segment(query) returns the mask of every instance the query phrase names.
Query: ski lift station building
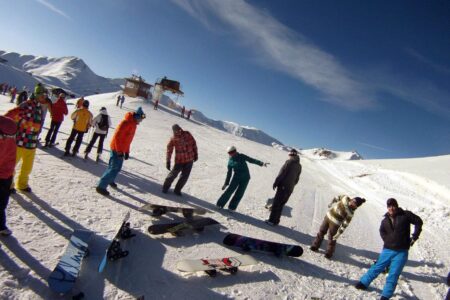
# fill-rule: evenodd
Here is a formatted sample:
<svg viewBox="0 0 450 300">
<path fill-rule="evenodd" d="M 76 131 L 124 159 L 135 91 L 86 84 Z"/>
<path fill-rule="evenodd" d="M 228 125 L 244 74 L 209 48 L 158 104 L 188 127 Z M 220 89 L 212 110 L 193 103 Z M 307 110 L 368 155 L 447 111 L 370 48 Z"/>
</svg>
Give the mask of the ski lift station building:
<svg viewBox="0 0 450 300">
<path fill-rule="evenodd" d="M 140 76 L 133 75 L 131 78 L 125 78 L 126 81 L 123 93 L 131 97 L 137 97 L 139 96 L 148 99 L 152 85 L 145 82 L 145 80 Z"/>
</svg>

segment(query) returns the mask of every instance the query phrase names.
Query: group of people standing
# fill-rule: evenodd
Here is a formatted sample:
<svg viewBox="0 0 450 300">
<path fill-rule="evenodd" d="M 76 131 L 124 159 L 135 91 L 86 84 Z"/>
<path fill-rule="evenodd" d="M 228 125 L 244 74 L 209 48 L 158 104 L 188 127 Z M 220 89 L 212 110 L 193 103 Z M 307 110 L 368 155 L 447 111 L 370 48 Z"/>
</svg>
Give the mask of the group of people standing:
<svg viewBox="0 0 450 300">
<path fill-rule="evenodd" d="M 6 236 L 12 233 L 6 226 L 6 216 L 5 212 L 13 185 L 13 175 L 16 164 L 23 161 L 15 187 L 24 192 L 32 192 L 28 182 L 33 165 L 39 134 L 42 129 L 45 105 L 50 112 L 52 119 L 50 128 L 45 139 L 45 147 L 52 147 L 55 143 L 59 128 L 68 112 L 64 94 L 60 94 L 56 102 L 48 106 L 45 90 L 40 86 L 36 86 L 33 99 L 29 99 L 0 117 L 0 234 Z M 381 223 L 380 234 L 384 243 L 382 251 L 377 261 L 366 273 L 354 287 L 365 291 L 376 277 L 389 266 L 389 272 L 382 294 L 381 300 L 389 299 L 393 295 L 398 279 L 407 260 L 409 248 L 417 241 L 421 232 L 422 220 L 412 212 L 401 209 L 394 197 L 387 200 L 387 211 Z M 177 123 L 172 128 L 173 135 L 167 144 L 166 159 L 166 167 L 169 172 L 162 186 L 162 193 L 168 193 L 172 184 L 179 175 L 178 180 L 173 191 L 175 195 L 182 196 L 181 191 L 187 182 L 194 164 L 198 159 L 198 151 L 196 141 L 190 132 L 182 129 Z M 97 185 L 96 191 L 105 196 L 109 195 L 108 186 L 118 187 L 115 181 L 125 161 L 130 157 L 130 147 L 138 125 L 147 117 L 141 107 L 132 112 L 127 112 L 115 131 L 110 146 L 110 156 L 108 166 Z M 349 225 L 357 208 L 366 202 L 365 198 L 340 195 L 333 199 L 310 249 L 317 253 L 324 238 L 328 232 L 328 243 L 325 257 L 331 259 L 335 250 L 337 239 Z M 91 126 L 95 127 L 94 134 L 85 151 L 86 158 L 99 138 L 98 155 L 102 152 L 104 140 L 111 125 L 111 120 L 104 106 L 95 118 L 89 110 L 89 100 L 80 99 L 78 107 L 71 115 L 74 124 L 65 148 L 65 155 L 77 155 L 84 135 Z M 228 211 L 236 211 L 250 181 L 250 173 L 247 162 L 263 167 L 269 164 L 238 152 L 235 146 L 230 146 L 227 150 L 229 157 L 225 182 L 222 187 L 223 193 L 216 202 L 217 207 L 222 209 L 228 204 Z M 294 148 L 288 152 L 288 158 L 281 168 L 272 186 L 276 191 L 267 224 L 273 226 L 279 225 L 282 211 L 299 180 L 302 169 L 298 152 Z M 411 237 L 410 225 L 416 226 Z M 175 152 L 174 165 L 171 164 L 173 152 Z M 71 144 L 76 140 L 74 147 L 71 151 Z"/>
</svg>

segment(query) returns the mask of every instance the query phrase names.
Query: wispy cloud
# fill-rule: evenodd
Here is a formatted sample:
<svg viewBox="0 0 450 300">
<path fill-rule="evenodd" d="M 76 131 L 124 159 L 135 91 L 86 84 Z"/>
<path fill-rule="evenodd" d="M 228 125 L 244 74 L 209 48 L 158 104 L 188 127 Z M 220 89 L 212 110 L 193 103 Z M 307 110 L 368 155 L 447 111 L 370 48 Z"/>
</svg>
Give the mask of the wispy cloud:
<svg viewBox="0 0 450 300">
<path fill-rule="evenodd" d="M 430 59 L 424 56 L 417 51 L 411 48 L 406 48 L 406 50 L 405 50 L 408 54 L 416 59 L 421 62 L 427 65 L 436 71 L 443 73 L 447 75 L 450 75 L 450 68 L 438 64 L 434 62 Z"/>
<path fill-rule="evenodd" d="M 357 144 L 368 147 L 373 149 L 380 150 L 386 152 L 392 153 L 394 152 L 390 150 L 382 147 L 366 143 L 362 142 L 357 142 Z"/>
<path fill-rule="evenodd" d="M 243 42 L 247 43 L 253 50 L 263 57 L 262 61 L 270 67 L 288 74 L 313 87 L 323 94 L 321 100 L 333 103 L 352 110 L 364 109 L 374 106 L 376 101 L 371 95 L 367 85 L 363 84 L 332 55 L 322 50 L 304 37 L 288 28 L 266 12 L 250 5 L 242 0 L 229 1 L 215 0 L 172 0 L 179 6 L 206 26 L 211 29 L 211 17 L 216 17 L 237 33 Z"/>
<path fill-rule="evenodd" d="M 45 0 L 35 0 L 39 3 L 43 5 L 52 11 L 60 15 L 69 20 L 72 20 L 65 12 L 59 9 L 52 4 Z"/>
</svg>

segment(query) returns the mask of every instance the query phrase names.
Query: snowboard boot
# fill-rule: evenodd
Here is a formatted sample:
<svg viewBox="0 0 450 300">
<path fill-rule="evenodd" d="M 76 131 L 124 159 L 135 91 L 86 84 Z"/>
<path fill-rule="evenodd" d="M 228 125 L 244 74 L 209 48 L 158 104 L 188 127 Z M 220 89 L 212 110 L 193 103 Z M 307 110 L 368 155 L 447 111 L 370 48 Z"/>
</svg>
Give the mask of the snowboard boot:
<svg viewBox="0 0 450 300">
<path fill-rule="evenodd" d="M 269 220 L 265 220 L 265 223 L 268 224 L 268 225 L 273 227 L 277 225 L 277 224 L 274 223 Z"/>
<path fill-rule="evenodd" d="M 105 196 L 109 196 L 110 193 L 105 189 L 104 189 L 100 187 L 96 187 L 96 191 L 100 194 Z"/>
<path fill-rule="evenodd" d="M 324 258 L 331 259 L 333 255 L 333 254 L 328 252 L 324 255 L 326 257 Z"/>
<path fill-rule="evenodd" d="M 174 194 L 181 197 L 182 195 L 182 193 L 180 191 L 176 190 L 174 190 Z"/>
<path fill-rule="evenodd" d="M 359 281 L 355 286 L 356 289 L 362 290 L 366 290 L 367 288 L 363 283 Z"/>
<path fill-rule="evenodd" d="M 32 190 L 28 185 L 27 187 L 23 189 L 19 189 L 21 192 L 30 193 L 32 192 Z"/>
<path fill-rule="evenodd" d="M 115 182 L 112 182 L 108 184 L 113 188 L 117 189 L 118 186 L 117 185 Z"/>
<path fill-rule="evenodd" d="M 310 246 L 310 250 L 314 252 L 319 252 L 319 251 L 318 247 L 312 246 Z"/>
<path fill-rule="evenodd" d="M 69 151 L 65 151 L 64 155 L 62 156 L 67 157 L 71 154 L 70 153 Z"/>
</svg>

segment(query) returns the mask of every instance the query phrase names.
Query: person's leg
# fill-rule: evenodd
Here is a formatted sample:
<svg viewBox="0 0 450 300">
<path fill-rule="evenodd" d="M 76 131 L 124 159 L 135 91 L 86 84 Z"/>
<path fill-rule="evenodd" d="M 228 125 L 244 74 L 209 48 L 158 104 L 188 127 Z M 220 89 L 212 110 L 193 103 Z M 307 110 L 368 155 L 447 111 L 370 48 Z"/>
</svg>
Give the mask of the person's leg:
<svg viewBox="0 0 450 300">
<path fill-rule="evenodd" d="M 181 175 L 174 189 L 174 193 L 179 194 L 186 183 L 189 177 L 193 166 L 193 162 L 189 162 L 182 165 Z"/>
<path fill-rule="evenodd" d="M 401 251 L 394 251 L 396 252 L 392 257 L 389 269 L 389 273 L 386 279 L 386 282 L 383 289 L 382 296 L 383 296 L 389 299 L 393 294 L 395 290 L 399 277 L 407 261 L 408 257 L 408 250 L 403 250 Z"/>
<path fill-rule="evenodd" d="M 182 164 L 175 164 L 173 168 L 169 173 L 166 178 L 163 184 L 163 189 L 162 187 L 163 192 L 167 192 L 171 185 L 178 175 L 182 170 Z"/>
<path fill-rule="evenodd" d="M 84 133 L 85 132 L 82 132 L 78 131 L 75 145 L 73 150 L 73 154 L 75 154 L 79 152 L 79 149 L 81 145 L 83 139 Z"/>
<path fill-rule="evenodd" d="M 333 256 L 335 249 L 337 241 L 333 239 L 333 238 L 338 231 L 340 226 L 337 225 L 332 222 L 329 223 L 328 237 L 328 241 L 327 248 L 325 256 L 328 258 L 330 258 Z"/>
<path fill-rule="evenodd" d="M 57 135 L 58 135 L 59 129 L 61 125 L 62 122 L 55 122 L 55 127 L 50 140 L 50 144 L 53 145 L 55 143 Z M 53 124 L 53 121 L 52 122 Z"/>
<path fill-rule="evenodd" d="M 365 287 L 369 287 L 369 286 L 374 279 L 381 273 L 391 264 L 391 260 L 394 254 L 395 254 L 393 250 L 385 249 L 383 249 L 378 258 L 375 264 L 372 265 L 365 274 L 361 277 L 360 281 Z"/>
<path fill-rule="evenodd" d="M 71 133 L 68 139 L 67 140 L 65 148 L 65 152 L 68 153 L 70 152 L 71 145 L 74 140 L 77 133 L 78 132 L 74 129 L 72 129 Z"/>
<path fill-rule="evenodd" d="M 329 226 L 329 222 L 330 222 L 327 217 L 325 217 L 320 227 L 316 237 L 313 242 L 311 247 L 315 250 L 319 248 L 320 248 L 322 242 L 326 233 L 327 233 Z"/>
<path fill-rule="evenodd" d="M 99 184 L 98 182 L 98 187 L 106 190 L 107 186 L 111 183 L 114 182 L 123 165 L 123 157 L 119 157 L 117 153 L 115 151 L 111 151 L 110 158 L 107 170 L 104 173 L 100 179 Z"/>
<path fill-rule="evenodd" d="M 94 133 L 86 149 L 85 148 L 85 153 L 90 153 L 91 150 L 97 139 L 99 135 L 96 133 Z"/>
<path fill-rule="evenodd" d="M 22 164 L 18 178 L 17 182 L 16 187 L 21 190 L 26 189 L 28 186 L 29 176 L 31 172 L 33 167 L 36 149 L 26 149 L 21 147 L 17 147 L 17 152 L 22 152 L 21 156 L 22 158 Z"/>
<path fill-rule="evenodd" d="M 239 183 L 238 180 L 234 180 L 234 178 L 233 177 L 230 184 L 225 191 L 218 200 L 216 204 L 218 206 L 222 208 L 224 207 L 232 195 L 238 187 Z"/>
<path fill-rule="evenodd" d="M 247 179 L 240 181 L 240 182 L 237 189 L 228 206 L 228 208 L 232 210 L 236 210 L 237 207 L 245 192 L 249 182 L 249 179 Z"/>
<path fill-rule="evenodd" d="M 55 129 L 55 122 L 53 121 L 51 121 L 51 124 L 49 129 L 47 133 L 45 139 L 46 145 L 47 147 L 50 143 L 51 137 Z"/>
<path fill-rule="evenodd" d="M 10 189 L 12 181 L 12 177 L 11 177 L 7 179 L 0 179 L 0 231 L 7 229 L 6 222 L 6 209 L 9 201 L 10 193 Z"/>
<path fill-rule="evenodd" d="M 97 154 L 99 155 L 103 152 L 103 148 L 104 140 L 106 136 L 106 134 L 100 134 L 98 135 L 99 137 L 99 142 L 97 150 Z"/>
<path fill-rule="evenodd" d="M 282 211 L 284 206 L 287 202 L 289 198 L 291 193 L 288 191 L 280 187 L 278 187 L 276 192 L 271 210 L 269 221 L 270 222 L 274 224 L 279 224 Z"/>
</svg>

